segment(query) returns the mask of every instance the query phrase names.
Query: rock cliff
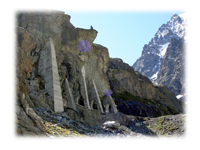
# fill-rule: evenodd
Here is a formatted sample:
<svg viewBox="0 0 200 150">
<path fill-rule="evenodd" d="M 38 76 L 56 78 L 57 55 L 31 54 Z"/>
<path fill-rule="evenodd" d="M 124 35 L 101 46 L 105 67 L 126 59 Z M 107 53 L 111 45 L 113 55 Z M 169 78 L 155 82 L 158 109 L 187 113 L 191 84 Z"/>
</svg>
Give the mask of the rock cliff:
<svg viewBox="0 0 200 150">
<path fill-rule="evenodd" d="M 138 72 L 135 72 L 132 67 L 131 68 L 128 64 L 122 63 L 124 62 L 120 59 L 114 58 L 110 58 L 109 63 L 109 68 L 107 72 L 107 73 L 111 88 L 114 92 L 113 96 L 116 100 L 117 108 L 124 113 L 129 115 L 146 116 L 159 116 L 169 114 L 175 114 L 179 112 L 183 112 L 183 109 L 180 103 L 176 98 L 175 94 L 171 92 L 169 88 L 166 86 L 154 86 L 148 78 Z M 120 101 L 122 100 L 129 100 L 127 101 Z"/>
<path fill-rule="evenodd" d="M 47 11 L 45 12 L 18 12 L 16 16 L 16 46 L 17 54 L 16 75 L 17 85 L 16 120 L 16 130 L 19 135 L 58 135 L 58 129 L 62 135 L 69 135 L 74 136 L 77 132 L 82 133 L 86 131 L 90 133 L 105 133 L 104 129 L 100 128 L 99 125 L 102 124 L 102 116 L 106 117 L 106 113 L 108 113 L 108 118 L 114 116 L 122 126 L 118 125 L 122 131 L 128 130 L 124 125 L 128 126 L 129 119 L 126 115 L 117 112 L 115 102 L 120 105 L 127 103 L 120 101 L 119 104 L 116 100 L 120 95 L 126 93 L 131 94 L 141 99 L 143 103 L 140 111 L 149 104 L 153 113 L 146 114 L 149 116 L 158 116 L 168 114 L 176 114 L 182 112 L 181 106 L 176 103 L 176 98 L 172 95 L 168 95 L 162 92 L 169 89 L 164 88 L 154 87 L 150 80 L 145 76 L 135 71 L 129 66 L 119 59 L 109 59 L 109 54 L 107 48 L 98 44 L 93 43 L 98 33 L 95 29 L 87 29 L 75 28 L 70 22 L 70 16 L 58 11 Z M 111 97 L 110 89 L 112 89 L 114 98 Z M 144 116 L 146 115 L 138 113 L 135 115 Z M 150 110 L 146 108 L 146 113 Z M 124 119 L 126 123 L 122 123 Z"/>
<path fill-rule="evenodd" d="M 101 120 L 100 113 L 103 113 L 106 109 L 101 106 L 111 105 L 111 102 L 105 93 L 110 87 L 106 74 L 108 68 L 109 56 L 108 50 L 107 48 L 97 44 L 93 44 L 93 42 L 96 37 L 98 32 L 93 29 L 88 29 L 75 28 L 70 22 L 70 16 L 58 11 L 49 11 L 45 12 L 19 12 L 16 17 L 17 17 L 16 21 L 17 53 L 18 60 L 17 65 L 17 85 L 18 101 L 17 106 L 21 109 L 25 109 L 21 102 L 23 93 L 25 97 L 25 101 L 30 109 L 37 107 L 43 108 L 47 108 L 54 111 L 61 112 L 66 108 L 71 109 L 78 112 L 79 117 L 76 117 L 77 120 L 81 120 L 91 125 L 98 125 L 98 119 Z M 18 122 L 21 126 L 18 128 L 23 128 L 23 123 Z M 96 118 L 97 120 L 92 122 L 92 118 Z M 83 118 L 79 115 L 83 113 Z M 16 116 L 20 119 L 19 115 Z M 94 112 L 96 108 L 96 114 Z M 82 109 L 81 105 L 84 106 Z"/>
<path fill-rule="evenodd" d="M 180 40 L 172 39 L 171 42 L 168 47 L 164 58 L 163 59 L 160 68 L 160 70 L 157 76 L 157 83 L 167 85 L 171 91 L 175 93 L 175 95 L 179 95 L 180 94 L 182 95 L 187 94 L 187 96 L 190 92 L 190 47 L 186 44 L 181 42 Z M 190 97 L 186 97 L 186 95 L 184 99 L 182 96 L 182 101 L 186 102 L 189 101 L 190 101 Z"/>
<path fill-rule="evenodd" d="M 30 92 L 29 85 L 29 81 L 31 77 L 32 67 L 33 69 L 32 62 L 32 58 L 30 55 L 31 51 L 34 47 L 35 43 L 34 38 L 23 28 L 17 27 L 17 49 L 16 47 L 17 53 L 17 59 L 18 57 L 16 69 L 17 75 L 17 98 L 15 111 L 16 113 L 16 130 L 17 134 L 24 135 L 38 135 L 45 134 L 46 130 L 43 124 L 43 120 L 37 115 L 35 113 L 31 107 L 35 106 L 33 102 L 28 95 Z M 38 87 L 39 89 L 39 84 Z"/>
</svg>

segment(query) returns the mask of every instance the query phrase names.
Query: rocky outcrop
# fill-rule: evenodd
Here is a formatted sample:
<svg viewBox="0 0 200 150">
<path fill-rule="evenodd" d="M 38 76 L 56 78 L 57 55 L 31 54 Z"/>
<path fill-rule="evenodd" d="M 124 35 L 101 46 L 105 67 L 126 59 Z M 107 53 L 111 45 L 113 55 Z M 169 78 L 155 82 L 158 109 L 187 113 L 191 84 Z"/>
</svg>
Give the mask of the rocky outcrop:
<svg viewBox="0 0 200 150">
<path fill-rule="evenodd" d="M 135 73 L 133 68 L 128 65 L 129 64 L 124 63 L 122 59 L 118 58 L 110 58 L 109 61 L 109 65 L 108 69 L 119 69 L 126 70 L 132 73 Z"/>
<path fill-rule="evenodd" d="M 116 58 L 110 58 L 109 61 L 109 68 L 107 72 L 107 74 L 111 87 L 112 90 L 117 93 L 122 93 L 126 91 L 137 96 L 143 97 L 147 97 L 147 94 L 149 97 L 149 98 L 153 95 L 148 95 L 149 94 L 145 93 L 144 89 L 139 88 L 136 86 L 141 86 L 140 82 L 144 81 L 146 83 L 150 85 L 152 85 L 151 81 L 145 76 L 139 73 L 134 71 L 132 67 L 125 63 L 120 59 Z M 146 85 L 143 86 L 146 87 Z M 125 85 L 126 84 L 128 85 Z"/>
<path fill-rule="evenodd" d="M 15 142 L 24 141 L 44 141 L 46 137 L 45 129 L 41 118 L 37 116 L 30 106 L 34 105 L 33 104 L 33 103 L 29 97 L 29 93 L 30 91 L 28 85 L 28 81 L 29 81 L 31 77 L 32 65 L 32 59 L 30 55 L 31 50 L 33 49 L 35 45 L 33 37 L 23 28 L 17 27 L 19 26 L 12 25 L 11 28 L 11 141 L 17 141 Z"/>
<path fill-rule="evenodd" d="M 116 69 L 109 69 L 107 73 L 110 80 L 113 81 L 112 79 L 117 80 L 117 81 L 125 92 L 126 90 L 127 92 L 137 96 L 149 99 L 155 99 L 153 98 L 159 99 L 159 97 L 158 93 L 155 89 L 151 83 L 145 82 L 145 81 L 140 79 L 136 74 L 130 73 L 130 72 L 126 70 Z M 117 91 L 115 89 L 115 86 L 112 86 L 113 91 Z M 120 86 L 116 87 L 119 88 L 119 87 Z"/>
<path fill-rule="evenodd" d="M 90 125 L 95 125 L 101 122 L 101 113 L 104 113 L 106 108 L 102 106 L 110 105 L 116 108 L 112 101 L 104 94 L 110 87 L 107 77 L 106 72 L 108 68 L 109 56 L 108 49 L 100 45 L 92 43 L 96 37 L 98 32 L 93 29 L 87 29 L 75 28 L 70 22 L 70 16 L 58 11 L 47 11 L 45 12 L 18 12 L 16 22 L 16 31 L 18 56 L 17 69 L 17 84 L 18 94 L 20 95 L 24 92 L 27 103 L 31 108 L 39 107 L 40 108 L 47 108 L 56 112 L 61 112 L 65 109 L 70 109 L 70 108 L 80 115 L 77 116 L 83 115 L 82 120 L 78 117 L 73 118 L 78 121 L 82 121 Z M 83 109 L 80 105 L 82 105 L 88 109 Z"/>
<path fill-rule="evenodd" d="M 165 95 L 170 98 L 170 99 L 174 105 L 174 107 L 182 113 L 185 113 L 185 104 L 181 101 L 173 96 L 175 96 L 175 95 L 167 86 L 163 85 L 155 85 L 156 88 L 160 91 L 164 93 L 164 95 Z"/>
<path fill-rule="evenodd" d="M 163 115 L 166 115 L 175 114 L 179 112 L 183 112 L 183 110 L 182 105 L 180 105 L 178 100 L 177 100 L 175 95 L 165 86 L 157 87 L 159 86 L 154 86 L 148 78 L 138 72 L 134 72 L 133 68 L 123 63 L 123 61 L 119 59 L 114 59 L 110 58 L 109 64 L 110 64 L 109 68 L 107 72 L 107 73 L 111 88 L 114 92 L 113 96 L 117 105 L 118 110 L 126 114 L 130 115 L 155 117 Z M 127 101 L 122 101 L 125 100 Z"/>
</svg>

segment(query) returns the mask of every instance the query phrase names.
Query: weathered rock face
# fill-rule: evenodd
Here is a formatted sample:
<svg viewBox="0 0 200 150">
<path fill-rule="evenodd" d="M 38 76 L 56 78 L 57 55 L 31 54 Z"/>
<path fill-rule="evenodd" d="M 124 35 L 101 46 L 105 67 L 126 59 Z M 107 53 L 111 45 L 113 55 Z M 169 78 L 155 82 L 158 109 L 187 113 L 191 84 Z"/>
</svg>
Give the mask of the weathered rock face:
<svg viewBox="0 0 200 150">
<path fill-rule="evenodd" d="M 29 82 L 31 76 L 30 74 L 32 70 L 32 59 L 30 55 L 31 50 L 33 49 L 35 45 L 33 37 L 23 28 L 18 27 L 12 24 L 11 29 L 11 141 L 44 141 L 46 137 L 44 125 L 42 123 L 42 119 L 37 116 L 30 106 L 30 105 L 34 105 L 33 104 L 29 97 L 29 93 L 30 91 L 28 85 L 28 80 Z"/>
<path fill-rule="evenodd" d="M 41 58 L 41 54 L 44 50 L 45 45 L 49 42 L 49 38 L 51 38 L 54 45 L 55 50 L 58 69 L 59 76 L 59 80 L 61 84 L 62 90 L 62 96 L 66 99 L 64 86 L 65 82 L 65 78 L 67 77 L 74 96 L 76 103 L 80 96 L 85 97 L 84 94 L 85 92 L 81 90 L 83 85 L 82 84 L 83 81 L 81 71 L 84 65 L 85 71 L 85 78 L 87 86 L 88 95 L 89 99 L 94 99 L 92 79 L 94 79 L 94 81 L 98 90 L 100 98 L 104 97 L 106 89 L 109 89 L 109 84 L 107 80 L 106 73 L 108 65 L 109 56 L 107 48 L 100 45 L 94 44 L 92 43 L 97 35 L 97 30 L 88 30 L 76 28 L 69 22 L 70 16 L 66 15 L 62 12 L 48 12 L 40 13 L 19 13 L 17 25 L 26 32 L 33 38 L 34 44 L 31 50 L 31 55 L 33 60 L 32 64 L 33 70 L 31 78 L 32 78 L 31 82 L 36 78 L 34 77 L 41 76 L 44 80 L 44 76 L 39 69 L 38 63 L 40 64 Z M 81 40 L 86 40 L 89 42 L 90 48 L 88 52 L 82 52 L 78 46 Z"/>
<path fill-rule="evenodd" d="M 179 112 L 183 112 L 182 106 L 180 105 L 178 100 L 177 100 L 175 95 L 165 86 L 162 89 L 154 86 L 148 78 L 138 72 L 134 72 L 133 68 L 127 65 L 128 64 L 123 64 L 123 61 L 118 59 L 110 59 L 109 63 L 110 65 L 108 70 L 107 73 L 111 88 L 114 92 L 113 98 L 114 97 L 118 99 L 123 98 L 121 99 L 128 97 L 128 102 L 117 100 L 119 101 L 115 101 L 119 110 L 120 111 L 124 113 L 129 115 L 148 116 L 152 117 L 153 116 L 167 115 L 171 114 L 175 114 Z M 133 96 L 129 95 L 132 94 Z M 155 109 L 158 108 L 159 106 L 159 109 Z"/>
<path fill-rule="evenodd" d="M 17 125 L 17 133 L 24 135 L 39 135 L 49 133 L 47 126 L 51 126 L 48 121 L 56 123 L 63 127 L 66 126 L 70 127 L 82 125 L 97 126 L 101 124 L 102 118 L 101 113 L 109 110 L 109 105 L 114 107 L 110 109 L 116 113 L 111 114 L 110 118 L 117 120 L 120 124 L 127 125 L 129 119 L 123 114 L 117 112 L 115 108 L 115 104 L 110 96 L 106 96 L 105 93 L 110 88 L 110 84 L 115 94 L 127 92 L 143 98 L 159 100 L 162 105 L 167 105 L 165 108 L 170 110 L 172 114 L 179 113 L 179 109 L 175 108 L 172 101 L 164 94 L 154 87 L 149 79 L 139 73 L 135 73 L 133 69 L 128 66 L 121 61 L 116 65 L 111 63 L 111 67 L 108 71 L 109 60 L 109 56 L 107 48 L 97 44 L 92 44 L 97 35 L 97 31 L 92 29 L 88 30 L 84 29 L 76 28 L 70 23 L 70 16 L 63 13 L 65 12 L 51 11 L 48 12 L 39 12 L 25 13 L 21 12 L 17 14 L 16 30 L 17 38 L 17 55 L 18 59 L 17 66 L 17 93 L 18 97 L 16 105 Z M 120 130 L 126 131 L 126 127 L 120 126 Z M 166 114 L 161 112 L 161 115 Z"/>
<path fill-rule="evenodd" d="M 112 84 L 112 80 L 116 80 L 119 84 L 121 89 L 122 88 L 125 91 L 134 95 L 137 96 L 148 99 L 161 99 L 161 95 L 159 95 L 159 93 L 148 78 L 146 76 L 142 75 L 139 72 L 135 73 L 132 67 L 126 65 L 126 67 L 120 67 L 119 69 L 119 66 L 123 66 L 123 61 L 120 61 L 120 65 L 118 65 L 119 61 L 116 59 L 110 59 L 110 64 L 115 64 L 116 60 L 117 61 L 116 66 L 115 68 L 114 65 L 109 66 L 109 68 L 107 72 L 108 78 L 111 83 L 111 90 L 112 88 L 114 92 L 115 90 L 115 88 L 119 88 L 119 86 L 117 87 Z M 122 89 L 121 94 L 123 91 Z M 113 69 L 110 69 L 111 68 Z"/>
<path fill-rule="evenodd" d="M 176 109 L 182 113 L 185 111 L 184 108 L 184 107 L 181 101 L 176 98 L 174 93 L 165 85 L 155 85 L 155 87 L 167 97 L 168 97 L 173 104 Z"/>
<path fill-rule="evenodd" d="M 155 89 L 151 83 L 147 83 L 144 81 L 140 79 L 136 75 L 129 72 L 129 71 L 118 69 L 109 69 L 108 72 L 108 77 L 116 79 L 120 84 L 122 87 L 122 89 L 124 89 L 128 92 L 134 95 L 141 97 L 151 99 L 155 99 L 153 98 L 159 99 L 159 95 L 156 93 L 158 93 Z M 115 91 L 115 88 L 112 89 Z"/>
<path fill-rule="evenodd" d="M 185 66 L 185 61 L 184 44 L 182 40 L 172 39 L 167 49 L 166 54 L 163 59 L 162 61 L 156 82 L 159 84 L 163 84 L 168 86 L 170 90 L 176 94 L 177 95 L 182 93 L 186 93 L 184 92 L 185 86 L 184 76 L 185 74 L 184 70 Z"/>
<path fill-rule="evenodd" d="M 147 98 L 149 95 L 149 99 L 153 97 L 152 92 L 149 93 L 145 93 L 146 90 L 145 89 L 141 89 L 142 84 L 140 83 L 143 81 L 148 84 L 143 85 L 145 86 L 144 87 L 150 89 L 150 87 L 148 88 L 147 85 L 151 86 L 152 84 L 151 82 L 146 76 L 142 75 L 139 73 L 134 72 L 133 68 L 131 67 L 127 64 L 123 63 L 124 62 L 120 59 L 116 58 L 110 58 L 109 61 L 109 68 L 107 72 L 107 74 L 111 87 L 112 90 L 117 93 L 122 93 L 126 91 L 134 95 Z M 151 95 L 149 94 L 151 93 Z"/>
<path fill-rule="evenodd" d="M 84 111 L 82 121 L 90 125 L 95 125 L 100 123 L 101 117 L 100 110 L 104 112 L 105 108 L 101 108 L 102 103 L 111 103 L 105 95 L 106 90 L 111 89 L 107 77 L 106 72 L 108 68 L 109 56 L 107 48 L 97 44 L 93 44 L 93 42 L 96 37 L 98 32 L 92 29 L 86 30 L 88 29 L 75 28 L 70 22 L 70 16 L 58 11 L 48 11 L 46 12 L 19 12 L 17 15 L 16 27 L 17 47 L 18 53 L 17 74 L 18 86 L 17 84 L 18 94 L 19 95 L 25 94 L 26 100 L 31 109 L 35 107 L 46 108 L 58 112 L 63 111 L 63 107 L 71 108 L 80 113 L 81 107 L 76 107 L 75 103 L 81 105 L 88 109 L 99 109 L 98 113 L 91 112 L 93 110 Z M 21 106 L 21 102 L 19 102 L 19 106 Z"/>
</svg>

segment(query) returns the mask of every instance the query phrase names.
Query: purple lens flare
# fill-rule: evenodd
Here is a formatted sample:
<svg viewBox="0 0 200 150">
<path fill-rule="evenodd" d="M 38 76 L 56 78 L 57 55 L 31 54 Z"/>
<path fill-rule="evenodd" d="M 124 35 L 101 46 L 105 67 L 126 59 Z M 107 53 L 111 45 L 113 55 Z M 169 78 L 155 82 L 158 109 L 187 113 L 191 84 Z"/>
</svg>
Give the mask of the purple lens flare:
<svg viewBox="0 0 200 150">
<path fill-rule="evenodd" d="M 78 47 L 81 52 L 85 52 L 89 51 L 89 50 L 91 46 L 89 42 L 90 41 L 84 40 L 83 40 L 79 42 Z"/>
<path fill-rule="evenodd" d="M 109 89 L 107 90 L 106 90 L 105 94 L 107 97 L 111 96 L 113 92 L 111 92 L 113 91 Z"/>
</svg>

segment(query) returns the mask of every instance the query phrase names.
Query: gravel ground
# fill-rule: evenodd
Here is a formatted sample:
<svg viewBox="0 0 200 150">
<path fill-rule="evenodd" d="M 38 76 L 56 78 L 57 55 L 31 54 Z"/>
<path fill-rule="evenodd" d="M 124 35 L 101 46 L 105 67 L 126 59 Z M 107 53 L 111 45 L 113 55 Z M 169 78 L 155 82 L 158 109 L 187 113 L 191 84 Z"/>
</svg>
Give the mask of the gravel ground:
<svg viewBox="0 0 200 150">
<path fill-rule="evenodd" d="M 105 138 L 109 137 L 114 138 L 145 138 L 160 137 L 164 136 L 166 137 L 170 137 L 174 136 L 179 137 L 183 136 L 185 132 L 185 118 L 187 116 L 182 114 L 174 115 L 163 116 L 155 118 L 143 117 L 130 116 L 133 118 L 129 122 L 127 126 L 119 124 L 117 121 L 106 121 L 101 124 L 102 125 L 91 127 L 81 122 L 72 121 L 69 116 L 65 113 L 60 113 L 55 114 L 47 109 L 34 108 L 35 112 L 43 119 L 46 126 L 47 132 L 46 136 L 50 138 L 61 137 L 84 137 L 101 138 Z"/>
</svg>

